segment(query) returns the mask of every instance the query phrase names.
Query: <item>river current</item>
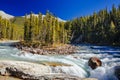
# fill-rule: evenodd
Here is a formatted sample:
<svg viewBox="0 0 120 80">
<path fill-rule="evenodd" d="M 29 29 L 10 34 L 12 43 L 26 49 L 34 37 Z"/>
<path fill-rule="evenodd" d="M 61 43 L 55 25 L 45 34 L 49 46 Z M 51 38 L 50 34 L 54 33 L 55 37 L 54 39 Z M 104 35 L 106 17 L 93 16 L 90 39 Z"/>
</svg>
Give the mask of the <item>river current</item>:
<svg viewBox="0 0 120 80">
<path fill-rule="evenodd" d="M 23 51 L 21 51 L 16 48 L 8 46 L 0 46 L 0 60 L 13 60 L 22 61 L 33 62 L 37 64 L 40 64 L 44 62 L 51 62 L 65 64 L 72 65 L 70 66 L 57 66 L 53 68 L 53 66 L 51 66 L 49 67 L 50 71 L 50 75 L 52 73 L 63 73 L 80 77 L 84 78 L 88 77 L 93 78 L 98 78 L 100 80 L 117 80 L 117 79 L 114 75 L 114 67 L 118 65 L 120 65 L 120 48 L 118 47 L 101 46 L 89 45 L 82 44 L 78 45 L 75 46 L 78 46 L 77 52 L 75 54 L 67 55 L 40 55 L 28 53 L 24 53 L 23 55 Z M 96 57 L 100 58 L 102 62 L 102 66 L 97 68 L 98 69 L 92 70 L 88 65 L 88 61 L 90 57 Z"/>
</svg>

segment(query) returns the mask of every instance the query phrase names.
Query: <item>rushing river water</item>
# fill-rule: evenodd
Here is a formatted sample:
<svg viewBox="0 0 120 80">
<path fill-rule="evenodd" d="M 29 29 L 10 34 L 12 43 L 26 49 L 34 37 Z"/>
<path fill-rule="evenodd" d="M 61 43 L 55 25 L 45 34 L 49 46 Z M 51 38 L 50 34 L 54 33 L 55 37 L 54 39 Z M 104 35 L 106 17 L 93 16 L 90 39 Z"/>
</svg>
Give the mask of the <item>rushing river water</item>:
<svg viewBox="0 0 120 80">
<path fill-rule="evenodd" d="M 71 65 L 73 66 L 57 66 L 54 68 L 50 66 L 51 72 L 49 73 L 63 73 L 80 77 L 85 78 L 85 77 L 98 78 L 100 80 L 117 80 L 115 76 L 114 75 L 114 71 L 113 67 L 119 65 L 120 65 L 120 48 L 116 48 L 107 46 L 102 46 L 86 45 L 75 45 L 78 46 L 78 50 L 75 54 L 69 55 L 40 55 L 28 53 L 23 54 L 23 51 L 18 50 L 17 48 L 6 46 L 0 46 L 0 60 L 13 60 L 22 61 L 33 62 L 37 64 L 40 64 L 44 62 L 51 62 Z M 93 70 L 89 67 L 88 67 L 87 63 L 90 57 L 95 57 L 93 56 L 100 58 L 103 64 L 102 63 L 102 67 L 96 68 L 98 69 Z"/>
</svg>

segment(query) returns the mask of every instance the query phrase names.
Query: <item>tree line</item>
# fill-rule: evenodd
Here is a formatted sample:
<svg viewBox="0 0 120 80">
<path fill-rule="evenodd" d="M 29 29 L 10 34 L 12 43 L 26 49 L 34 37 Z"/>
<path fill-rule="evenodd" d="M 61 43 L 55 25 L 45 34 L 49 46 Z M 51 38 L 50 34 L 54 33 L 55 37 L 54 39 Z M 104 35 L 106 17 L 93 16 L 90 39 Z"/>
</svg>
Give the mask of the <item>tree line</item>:
<svg viewBox="0 0 120 80">
<path fill-rule="evenodd" d="M 83 17 L 77 18 L 73 20 L 66 22 L 65 26 L 69 28 L 70 30 L 71 41 L 73 43 L 82 43 L 80 42 L 86 43 L 84 42 L 88 43 L 103 44 L 118 45 L 120 45 L 120 5 L 119 7 L 115 7 L 113 4 L 112 9 L 113 10 L 108 11 L 107 8 L 96 13 L 95 11 L 92 15 Z"/>
<path fill-rule="evenodd" d="M 4 19 L 3 20 L 1 16 L 0 19 L 0 39 L 4 39 L 17 40 L 21 39 L 25 41 L 26 42 L 33 42 L 35 41 L 40 43 L 41 44 L 51 45 L 55 44 L 59 44 L 64 43 L 62 44 L 69 43 L 90 43 L 101 44 L 120 45 L 120 6 L 116 7 L 113 5 L 111 10 L 109 11 L 108 12 L 107 8 L 99 11 L 100 12 L 95 12 L 91 15 L 77 18 L 74 19 L 66 22 L 59 21 L 57 17 L 52 14 L 52 13 L 48 11 L 47 10 L 46 15 L 43 16 L 42 13 L 39 13 L 38 16 L 34 15 L 34 14 L 32 11 L 29 15 L 25 15 L 25 18 L 24 16 L 22 23 L 19 23 L 19 18 L 17 22 L 18 24 L 16 24 L 14 23 L 15 19 L 10 20 Z M 23 27 L 21 27 L 18 25 L 21 24 L 23 23 Z M 22 21 L 22 16 L 21 19 Z M 24 24 L 23 22 L 24 21 Z"/>
<path fill-rule="evenodd" d="M 22 33 L 23 29 L 21 32 L 21 28 L 17 27 L 17 25 L 13 24 L 10 20 L 4 19 L 0 16 L 0 40 L 3 40 L 1 39 L 6 40 L 16 40 L 20 39 L 20 36 L 22 39 Z"/>
<path fill-rule="evenodd" d="M 59 21 L 57 17 L 56 17 L 51 13 L 48 11 L 47 11 L 45 16 L 44 16 L 40 13 L 39 12 L 38 16 L 35 16 L 31 11 L 30 15 L 26 15 L 25 17 L 24 30 L 24 40 L 28 42 L 30 42 L 28 41 L 32 42 L 36 41 L 42 44 L 51 45 L 55 44 L 59 44 L 63 43 L 63 44 L 68 42 L 68 38 L 67 33 L 68 35 L 68 31 L 67 28 L 66 30 L 64 26 L 65 22 L 63 22 Z"/>
</svg>

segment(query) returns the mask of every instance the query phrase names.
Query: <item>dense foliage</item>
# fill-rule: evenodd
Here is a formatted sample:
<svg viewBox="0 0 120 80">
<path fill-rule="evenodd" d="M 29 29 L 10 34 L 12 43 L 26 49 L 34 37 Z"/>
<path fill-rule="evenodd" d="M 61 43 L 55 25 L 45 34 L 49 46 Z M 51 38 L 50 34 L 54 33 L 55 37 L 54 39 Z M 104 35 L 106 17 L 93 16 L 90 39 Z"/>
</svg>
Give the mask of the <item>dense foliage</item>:
<svg viewBox="0 0 120 80">
<path fill-rule="evenodd" d="M 18 27 L 16 27 L 18 26 L 10 22 L 10 20 L 4 19 L 2 19 L 1 15 L 0 17 L 0 40 L 3 39 L 16 40 L 17 40 L 23 37 L 22 32 L 23 34 L 23 29 L 22 29 Z"/>
<path fill-rule="evenodd" d="M 42 44 L 50 45 L 53 44 L 57 44 L 64 43 L 68 42 L 67 31 L 69 30 L 65 29 L 64 24 L 64 22 L 62 22 L 58 21 L 57 17 L 55 17 L 48 11 L 47 11 L 45 16 L 44 16 L 40 13 L 39 12 L 38 16 L 35 16 L 31 11 L 31 13 L 28 17 L 28 15 L 25 16 L 24 31 L 24 39 L 25 41 L 29 41 L 33 42 L 36 41 L 41 43 Z"/>
<path fill-rule="evenodd" d="M 92 15 L 78 18 L 75 19 L 67 22 L 65 25 L 66 27 L 70 26 L 69 27 L 71 31 L 71 35 L 70 33 L 71 38 L 71 42 L 78 43 L 83 42 L 99 44 L 105 44 L 116 45 L 120 44 L 120 5 L 117 9 L 113 4 L 112 10 L 110 11 L 109 11 L 106 9 L 102 10 L 97 13 L 96 12 Z"/>
<path fill-rule="evenodd" d="M 31 12 L 30 14 L 25 16 L 26 17 L 16 17 L 10 20 L 0 18 L 0 39 L 5 39 L 16 40 L 21 39 L 29 43 L 34 42 L 32 43 L 39 44 L 37 43 L 48 45 L 58 44 L 65 43 L 70 43 L 68 42 L 75 43 L 86 43 L 105 44 L 116 45 L 120 45 L 120 6 L 116 8 L 113 4 L 111 11 L 108 11 L 107 8 L 96 13 L 95 11 L 93 14 L 93 15 L 77 18 L 73 20 L 65 22 L 59 21 L 58 18 L 48 11 L 47 10 L 46 15 L 43 16 L 40 12 L 37 16 Z"/>
</svg>

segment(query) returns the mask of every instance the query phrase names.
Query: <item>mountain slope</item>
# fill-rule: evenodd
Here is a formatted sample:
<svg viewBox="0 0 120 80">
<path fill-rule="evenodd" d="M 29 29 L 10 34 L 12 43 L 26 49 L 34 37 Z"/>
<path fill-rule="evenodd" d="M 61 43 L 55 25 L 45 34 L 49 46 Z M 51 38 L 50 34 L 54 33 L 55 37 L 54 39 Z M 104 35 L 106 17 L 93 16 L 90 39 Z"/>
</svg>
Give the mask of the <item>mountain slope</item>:
<svg viewBox="0 0 120 80">
<path fill-rule="evenodd" d="M 15 17 L 9 20 L 11 21 L 11 22 L 19 26 L 23 27 L 24 25 L 24 18 L 20 16 L 21 17 Z"/>
<path fill-rule="evenodd" d="M 24 24 L 24 17 L 26 16 L 18 16 L 20 17 L 16 16 L 18 17 L 5 13 L 4 11 L 0 10 L 0 15 L 2 18 L 10 20 L 11 22 L 19 26 L 22 26 L 23 28 Z M 58 17 L 55 17 L 59 20 L 58 21 L 62 22 L 66 22 L 66 21 Z M 38 17 L 38 14 L 33 14 L 33 15 Z M 27 15 L 28 19 L 30 16 L 31 15 Z M 42 15 L 43 19 L 45 16 L 46 15 Z"/>
<path fill-rule="evenodd" d="M 11 19 L 14 18 L 16 16 L 11 15 L 4 12 L 4 11 L 0 10 L 0 16 L 5 19 Z M 61 21 L 61 22 L 66 22 L 65 20 L 61 19 L 61 18 L 57 17 L 59 21 Z M 38 16 L 38 14 L 33 14 L 34 16 Z M 42 15 L 42 17 L 45 17 L 45 15 Z M 24 16 L 19 17 L 20 18 L 24 17 Z M 27 16 L 30 17 L 30 15 Z M 18 17 L 17 17 L 18 18 Z"/>
<path fill-rule="evenodd" d="M 62 22 L 66 22 L 66 20 L 64 20 L 58 17 L 55 17 L 59 20 L 58 21 Z M 38 14 L 32 14 L 37 17 L 38 17 Z M 46 15 L 42 15 L 42 18 L 46 17 L 44 16 Z M 31 15 L 27 15 L 28 19 L 30 16 Z M 24 17 L 26 16 L 21 16 Z"/>
<path fill-rule="evenodd" d="M 4 12 L 5 11 L 0 10 L 0 16 L 5 19 L 10 19 L 15 17 L 11 15 Z"/>
</svg>

